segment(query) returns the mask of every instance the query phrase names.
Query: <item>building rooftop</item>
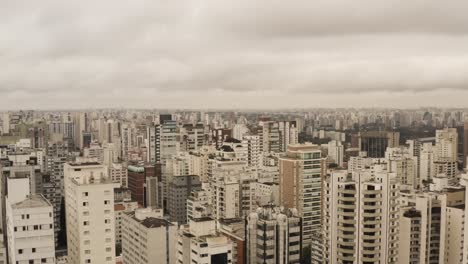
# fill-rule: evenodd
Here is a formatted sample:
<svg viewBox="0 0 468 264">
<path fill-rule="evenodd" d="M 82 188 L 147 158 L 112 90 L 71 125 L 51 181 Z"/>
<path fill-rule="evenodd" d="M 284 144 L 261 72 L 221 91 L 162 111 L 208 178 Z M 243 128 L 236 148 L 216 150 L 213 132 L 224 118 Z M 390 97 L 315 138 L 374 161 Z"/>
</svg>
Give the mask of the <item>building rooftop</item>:
<svg viewBox="0 0 468 264">
<path fill-rule="evenodd" d="M 69 162 L 71 163 L 67 163 L 71 166 L 93 166 L 102 165 L 101 163 L 97 162 Z"/>
<path fill-rule="evenodd" d="M 165 219 L 153 217 L 147 217 L 143 219 L 138 219 L 135 215 L 135 211 L 130 211 L 132 212 L 127 212 L 126 214 L 131 217 L 134 221 L 139 222 L 139 223 L 147 228 L 156 228 L 164 226 L 164 227 L 169 226 L 173 226 L 174 224 Z"/>
<path fill-rule="evenodd" d="M 41 195 L 34 194 L 34 195 L 29 196 L 27 199 L 17 203 L 13 204 L 12 207 L 13 209 L 32 208 L 47 207 L 52 206 L 50 202 Z"/>
<path fill-rule="evenodd" d="M 149 217 L 139 222 L 143 225 L 148 228 L 157 228 L 163 226 L 172 226 L 174 225 L 170 222 L 164 219 Z M 135 218 L 134 218 L 135 220 L 137 219 Z M 138 219 L 137 221 L 139 221 Z"/>
</svg>

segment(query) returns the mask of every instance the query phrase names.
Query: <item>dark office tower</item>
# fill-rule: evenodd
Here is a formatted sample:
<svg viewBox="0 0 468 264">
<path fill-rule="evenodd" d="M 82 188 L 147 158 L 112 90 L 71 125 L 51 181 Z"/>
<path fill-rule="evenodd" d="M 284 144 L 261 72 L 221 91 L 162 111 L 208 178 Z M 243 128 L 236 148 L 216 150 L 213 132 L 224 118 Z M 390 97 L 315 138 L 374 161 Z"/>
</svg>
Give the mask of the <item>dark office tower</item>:
<svg viewBox="0 0 468 264">
<path fill-rule="evenodd" d="M 159 118 L 160 124 L 164 124 L 165 121 L 169 121 L 173 120 L 172 117 L 172 115 L 170 114 L 161 114 Z"/>
<path fill-rule="evenodd" d="M 220 128 L 218 129 L 212 129 L 212 141 L 216 148 L 219 149 L 222 145 L 225 140 L 232 137 L 232 130 L 230 129 L 226 129 Z"/>
<path fill-rule="evenodd" d="M 168 195 L 168 203 L 167 208 L 171 218 L 171 221 L 178 222 L 179 224 L 183 224 L 187 223 L 187 201 L 192 191 L 200 191 L 202 186 L 198 176 L 194 175 L 185 175 L 181 176 L 174 176 L 169 184 Z"/>
<path fill-rule="evenodd" d="M 129 165 L 128 168 L 128 187 L 131 193 L 131 197 L 133 201 L 137 201 L 140 205 L 145 206 L 145 187 L 146 179 L 150 177 L 156 177 L 156 170 L 154 166 L 137 166 Z"/>
<path fill-rule="evenodd" d="M 399 146 L 399 139 L 400 137 L 399 132 L 389 131 L 363 131 L 359 133 L 359 142 L 360 150 L 367 152 L 368 157 L 376 158 L 380 158 L 385 156 L 385 152 L 387 147 L 395 147 Z"/>
<path fill-rule="evenodd" d="M 468 122 L 465 122 L 464 124 L 463 141 L 463 163 L 465 166 L 465 168 L 468 164 L 467 165 L 468 151 Z"/>
</svg>

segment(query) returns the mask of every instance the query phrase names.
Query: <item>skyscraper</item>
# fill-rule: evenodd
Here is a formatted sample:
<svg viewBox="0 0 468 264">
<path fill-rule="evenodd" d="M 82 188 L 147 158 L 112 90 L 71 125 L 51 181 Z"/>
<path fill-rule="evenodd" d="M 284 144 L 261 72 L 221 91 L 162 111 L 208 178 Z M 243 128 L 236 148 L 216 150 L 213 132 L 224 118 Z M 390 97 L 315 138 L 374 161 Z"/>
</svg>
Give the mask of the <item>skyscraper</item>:
<svg viewBox="0 0 468 264">
<path fill-rule="evenodd" d="M 289 263 L 299 263 L 302 249 L 301 219 L 295 209 L 283 210 L 281 208 L 264 207 L 258 208 L 256 212 L 250 214 L 246 219 L 246 253 L 247 263 L 255 264 L 266 263 L 288 264 Z"/>
<path fill-rule="evenodd" d="M 324 243 L 324 257 L 325 263 L 396 263 L 398 251 L 398 232 L 399 214 L 397 201 L 398 193 L 398 187 L 395 173 L 388 173 L 383 167 L 377 165 L 373 169 L 355 172 L 350 174 L 346 171 L 335 171 L 326 176 L 324 187 L 324 221 L 323 225 Z"/>
<path fill-rule="evenodd" d="M 173 177 L 169 184 L 168 203 L 167 208 L 169 213 L 171 217 L 171 221 L 178 222 L 179 224 L 183 224 L 187 223 L 187 199 L 189 198 L 192 191 L 201 191 L 201 183 L 198 176 L 190 175 L 180 175 Z"/>
<path fill-rule="evenodd" d="M 322 176 L 326 167 L 325 160 L 321 156 L 321 150 L 319 146 L 311 144 L 297 144 L 289 146 L 286 155 L 282 156 L 279 161 L 280 175 L 280 205 L 289 208 L 296 208 L 303 220 L 303 238 L 305 243 L 310 243 L 313 231 L 319 231 L 321 224 L 321 198 Z"/>
<path fill-rule="evenodd" d="M 78 162 L 76 163 L 67 163 L 64 167 L 66 225 L 67 231 L 68 263 L 72 264 L 91 263 L 115 263 L 115 238 L 114 195 L 114 188 L 120 187 L 118 183 L 113 183 L 108 174 L 107 167 L 96 162 Z"/>
</svg>

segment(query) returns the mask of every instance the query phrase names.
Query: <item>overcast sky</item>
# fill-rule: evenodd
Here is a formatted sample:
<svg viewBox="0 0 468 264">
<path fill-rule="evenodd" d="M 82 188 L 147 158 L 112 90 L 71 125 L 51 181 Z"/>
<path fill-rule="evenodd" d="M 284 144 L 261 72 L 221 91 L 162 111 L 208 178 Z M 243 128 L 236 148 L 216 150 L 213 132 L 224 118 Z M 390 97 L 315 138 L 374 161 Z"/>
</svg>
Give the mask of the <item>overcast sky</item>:
<svg viewBox="0 0 468 264">
<path fill-rule="evenodd" d="M 1 0 L 0 5 L 0 109 L 119 107 L 160 108 L 227 108 L 364 107 L 385 106 L 394 107 L 449 106 L 468 107 L 468 1 L 386 0 L 293 0 L 109 0 L 51 1 Z"/>
</svg>

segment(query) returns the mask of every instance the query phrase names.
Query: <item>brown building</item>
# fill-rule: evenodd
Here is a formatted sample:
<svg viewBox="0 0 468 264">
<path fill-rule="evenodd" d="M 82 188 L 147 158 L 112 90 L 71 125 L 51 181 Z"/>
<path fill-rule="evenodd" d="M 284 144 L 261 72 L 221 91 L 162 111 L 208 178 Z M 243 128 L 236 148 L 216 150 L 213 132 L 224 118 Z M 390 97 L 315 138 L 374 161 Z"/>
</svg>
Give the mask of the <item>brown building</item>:
<svg viewBox="0 0 468 264">
<path fill-rule="evenodd" d="M 321 227 L 322 195 L 321 191 L 322 187 L 322 178 L 326 171 L 326 161 L 321 155 L 321 150 L 318 145 L 308 144 L 297 144 L 293 145 L 289 145 L 286 155 L 280 158 L 279 162 L 280 176 L 280 205 L 286 208 L 296 208 L 303 219 L 303 238 L 307 244 L 311 242 L 313 232 L 319 231 Z"/>
<path fill-rule="evenodd" d="M 157 170 L 155 166 L 137 166 L 129 165 L 128 168 L 128 189 L 130 189 L 131 195 L 132 200 L 137 201 L 140 206 L 145 206 L 145 183 L 147 177 L 153 177 L 157 176 Z"/>
</svg>

